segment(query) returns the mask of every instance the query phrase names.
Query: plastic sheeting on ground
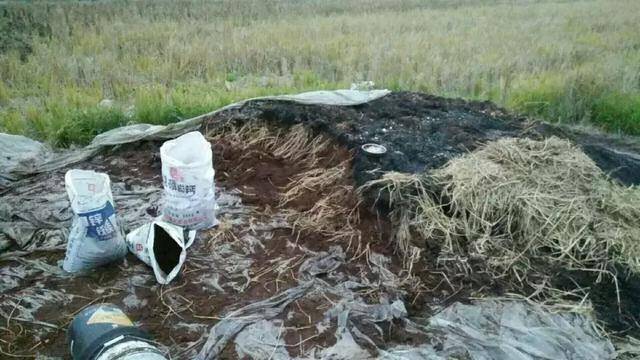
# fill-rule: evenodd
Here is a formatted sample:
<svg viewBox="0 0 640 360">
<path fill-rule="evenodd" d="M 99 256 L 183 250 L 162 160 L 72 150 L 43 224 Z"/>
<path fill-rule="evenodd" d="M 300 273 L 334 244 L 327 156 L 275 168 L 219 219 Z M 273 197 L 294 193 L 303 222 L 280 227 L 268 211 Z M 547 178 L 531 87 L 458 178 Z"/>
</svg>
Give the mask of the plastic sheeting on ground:
<svg viewBox="0 0 640 360">
<path fill-rule="evenodd" d="M 306 300 L 321 301 L 327 308 L 318 322 L 311 324 L 317 336 L 328 334 L 337 341 L 328 347 L 314 346 L 299 354 L 299 358 L 349 359 L 385 358 L 390 359 L 447 359 L 452 357 L 478 359 L 603 359 L 613 358 L 613 347 L 607 338 L 598 334 L 591 319 L 577 314 L 554 314 L 539 306 L 513 301 L 483 301 L 468 305 L 456 304 L 435 315 L 425 325 L 410 317 L 405 307 L 401 278 L 389 268 L 390 259 L 373 252 L 368 255 L 368 272 L 346 273 L 344 248 L 332 246 L 325 251 L 314 252 L 300 248 L 301 265 L 298 272 L 298 282 L 269 298 L 244 305 L 238 309 L 221 308 L 221 320 L 204 332 L 206 325 L 199 323 L 166 323 L 167 331 L 196 332 L 203 335 L 197 342 L 174 344 L 182 358 L 219 358 L 228 344 L 233 344 L 237 355 L 257 359 L 292 359 L 283 338 L 282 317 L 289 304 Z M 167 126 L 133 125 L 110 131 L 96 137 L 92 144 L 82 149 L 53 153 L 44 145 L 25 138 L 0 133 L 0 145 L 6 145 L 7 158 L 0 158 L 0 187 L 9 186 L 0 205 L 0 252 L 14 245 L 25 252 L 60 247 L 66 242 L 71 216 L 60 172 L 51 171 L 90 158 L 104 147 L 149 139 L 169 139 L 198 128 L 204 118 L 219 111 Z M 218 195 L 222 214 L 229 214 L 228 222 L 254 230 L 240 234 L 235 241 L 221 243 L 212 248 L 195 249 L 190 258 L 192 268 L 207 270 L 190 282 L 208 293 L 232 296 L 244 293 L 251 282 L 249 275 L 253 253 L 270 246 L 274 229 L 288 226 L 273 213 L 267 223 L 258 222 L 248 214 L 253 210 L 241 204 L 228 188 Z M 67 278 L 68 274 L 40 259 L 30 259 L 14 252 L 2 256 L 11 257 L 14 265 L 0 270 L 3 289 L 19 289 L 14 298 L 6 297 L 1 305 L 14 312 L 0 315 L 40 325 L 43 333 L 58 326 L 36 320 L 36 312 L 45 306 L 66 306 L 76 298 L 95 298 L 103 289 L 91 289 L 90 297 L 48 288 L 45 278 Z M 127 183 L 123 180 L 113 184 L 113 194 L 125 228 L 132 229 L 154 218 L 146 209 L 160 201 L 161 189 L 151 183 Z M 154 281 L 148 270 L 143 264 L 129 264 L 113 277 L 110 287 L 126 296 L 124 303 L 130 311 L 144 306 L 146 298 L 138 298 L 141 286 Z M 339 91 L 309 93 L 291 96 L 262 98 L 314 104 L 355 105 L 384 96 L 386 91 L 361 92 Z M 391 323 L 394 329 L 426 335 L 428 342 L 410 346 L 401 341 L 382 344 L 377 338 Z M 169 292 L 164 300 L 174 308 L 180 308 L 187 300 Z M 275 271 L 289 268 L 291 258 L 274 258 L 280 265 Z M 30 281 L 29 286 L 22 286 L 21 280 Z M 245 101 L 225 108 L 242 106 Z"/>
<path fill-rule="evenodd" d="M 420 325 L 410 320 L 401 300 L 397 300 L 390 304 L 366 304 L 349 289 L 345 282 L 330 285 L 321 279 L 301 276 L 299 285 L 267 299 L 250 304 L 225 316 L 210 330 L 208 338 L 196 359 L 213 359 L 218 357 L 229 342 L 234 341 L 237 354 L 252 359 L 269 358 L 264 354 L 271 354 L 279 359 L 291 359 L 282 340 L 282 328 L 274 318 L 280 314 L 288 303 L 319 293 L 332 293 L 342 299 L 326 312 L 324 322 L 336 321 L 335 344 L 319 351 L 312 349 L 299 358 L 348 359 L 383 359 L 392 360 L 409 359 L 542 360 L 576 359 L 587 360 L 613 359 L 616 353 L 612 343 L 598 331 L 594 322 L 586 316 L 574 313 L 554 313 L 539 305 L 519 300 L 499 300 L 493 299 L 479 300 L 472 304 L 455 303 L 429 319 L 427 324 Z M 378 347 L 361 328 L 368 323 L 374 325 L 396 321 L 409 332 L 420 332 L 430 339 L 429 343 L 418 345 L 397 345 L 386 348 Z M 340 263 L 340 250 L 334 247 L 332 253 L 321 253 L 305 262 L 306 266 L 300 271 L 309 274 L 308 269 L 327 269 L 327 273 L 336 270 Z M 318 323 L 316 327 L 320 333 L 327 328 L 327 324 Z M 339 272 L 335 272 L 332 277 L 339 278 Z M 327 274 L 321 271 L 316 274 Z"/>
<path fill-rule="evenodd" d="M 0 253 L 14 245 L 21 250 L 31 250 L 65 245 L 71 214 L 68 210 L 68 202 L 57 190 L 65 181 L 46 175 L 51 171 L 83 161 L 97 154 L 105 147 L 135 142 L 143 140 L 161 140 L 170 139 L 198 129 L 204 119 L 222 111 L 240 107 L 252 100 L 276 100 L 307 104 L 339 105 L 343 106 L 356 105 L 372 101 L 388 94 L 387 90 L 360 91 L 354 90 L 337 90 L 335 91 L 316 91 L 292 95 L 270 96 L 251 99 L 228 105 L 222 108 L 194 118 L 167 125 L 135 124 L 114 129 L 98 135 L 88 146 L 78 149 L 55 152 L 45 144 L 20 136 L 0 133 L 0 147 L 4 153 L 0 157 L 0 194 L 7 191 L 9 187 L 18 187 L 8 195 L 3 194 L 3 200 L 0 204 Z M 147 217 L 140 213 L 141 205 L 157 203 L 158 192 L 136 187 L 127 190 L 123 184 L 114 184 L 114 196 L 120 205 L 119 212 L 124 221 L 133 227 L 141 225 Z M 50 196 L 44 198 L 29 195 L 39 193 L 43 189 L 49 189 Z M 40 179 L 33 176 L 38 174 L 44 174 Z"/>
<path fill-rule="evenodd" d="M 382 359 L 435 359 L 468 358 L 475 360 L 488 360 L 585 359 L 612 359 L 616 355 L 612 344 L 598 332 L 593 322 L 585 316 L 569 313 L 553 313 L 536 304 L 512 300 L 494 300 L 488 299 L 469 304 L 456 303 L 431 318 L 427 330 L 435 335 L 433 343 L 416 347 L 400 346 L 383 351 Z"/>
</svg>

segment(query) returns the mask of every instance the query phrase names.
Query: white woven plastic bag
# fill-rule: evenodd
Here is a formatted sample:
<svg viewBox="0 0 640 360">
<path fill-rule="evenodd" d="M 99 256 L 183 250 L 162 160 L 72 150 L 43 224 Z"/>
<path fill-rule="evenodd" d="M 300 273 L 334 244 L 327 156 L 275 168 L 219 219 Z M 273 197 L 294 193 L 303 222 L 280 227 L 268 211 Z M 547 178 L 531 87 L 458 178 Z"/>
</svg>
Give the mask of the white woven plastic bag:
<svg viewBox="0 0 640 360">
<path fill-rule="evenodd" d="M 161 284 L 167 284 L 177 276 L 186 258 L 186 250 L 193 243 L 196 231 L 191 231 L 186 234 L 183 228 L 160 220 L 157 220 L 150 223 L 144 224 L 127 235 L 126 238 L 127 245 L 130 251 L 146 264 L 152 267 L 157 281 Z"/>
<path fill-rule="evenodd" d="M 108 175 L 92 171 L 73 169 L 65 173 L 65 185 L 71 204 L 74 216 L 68 240 L 66 254 L 63 264 L 64 271 L 76 272 L 93 268 L 116 260 L 125 256 L 127 250 L 123 235 L 117 223 L 116 214 Z"/>
<path fill-rule="evenodd" d="M 164 189 L 163 206 L 162 211 L 164 221 L 193 230 L 209 228 L 217 224 L 215 215 L 216 207 L 211 145 L 200 132 L 195 131 L 165 142 L 160 148 Z"/>
</svg>

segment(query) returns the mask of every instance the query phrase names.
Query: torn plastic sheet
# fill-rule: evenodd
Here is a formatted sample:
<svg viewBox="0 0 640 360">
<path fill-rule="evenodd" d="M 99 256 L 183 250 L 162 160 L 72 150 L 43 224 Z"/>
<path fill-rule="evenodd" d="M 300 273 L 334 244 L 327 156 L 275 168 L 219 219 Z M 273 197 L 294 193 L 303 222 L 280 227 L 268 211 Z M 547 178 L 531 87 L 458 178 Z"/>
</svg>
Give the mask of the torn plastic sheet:
<svg viewBox="0 0 640 360">
<path fill-rule="evenodd" d="M 207 342 L 200 352 L 198 359 L 210 359 L 218 357 L 227 344 L 233 341 L 238 355 L 253 359 L 262 359 L 264 354 L 274 354 L 279 359 L 290 359 L 282 340 L 282 328 L 275 318 L 294 300 L 300 301 L 330 293 L 341 298 L 325 314 L 325 318 L 315 325 L 318 335 L 328 330 L 331 323 L 337 324 L 334 345 L 324 348 L 314 347 L 304 352 L 300 358 L 347 359 L 449 359 L 454 358 L 480 360 L 499 359 L 529 360 L 556 359 L 612 359 L 615 353 L 613 346 L 605 336 L 599 334 L 593 321 L 588 316 L 572 313 L 555 313 L 539 305 L 522 301 L 487 299 L 468 305 L 457 303 L 434 315 L 424 326 L 409 319 L 403 300 L 386 301 L 382 291 L 380 304 L 369 304 L 360 297 L 358 290 L 374 289 L 374 284 L 359 283 L 352 279 L 330 284 L 330 279 L 340 279 L 341 252 L 337 246 L 330 251 L 318 253 L 306 261 L 300 273 L 300 280 L 305 273 L 310 280 L 271 298 L 248 305 L 226 316 L 210 330 Z M 382 329 L 379 324 L 392 322 L 396 326 L 402 326 L 407 333 L 421 333 L 429 339 L 428 343 L 410 346 L 405 344 L 381 344 L 373 340 L 376 332 L 382 335 Z M 310 277 L 310 268 L 318 275 L 323 274 L 323 278 Z M 379 264 L 386 263 L 381 256 Z M 378 271 L 388 270 L 383 267 Z"/>
<path fill-rule="evenodd" d="M 347 327 L 348 321 L 348 312 L 346 311 L 340 314 L 337 320 L 336 342 L 333 346 L 323 349 L 320 353 L 320 358 L 325 359 L 370 359 L 371 355 L 356 342 L 352 334 Z"/>
<path fill-rule="evenodd" d="M 2 251 L 13 246 L 24 251 L 28 251 L 64 248 L 67 241 L 73 215 L 64 187 L 64 174 L 59 172 L 47 173 L 22 180 L 20 189 L 16 188 L 2 195 L 2 201 L 0 213 L 0 240 L 5 239 L 0 245 Z M 118 221 L 123 230 L 128 231 L 154 219 L 146 211 L 151 205 L 159 203 L 163 191 L 155 185 L 127 185 L 121 182 L 112 183 L 112 192 L 115 203 L 118 209 Z"/>
<path fill-rule="evenodd" d="M 269 320 L 280 314 L 290 303 L 303 296 L 309 289 L 314 282 L 308 282 L 289 289 L 270 298 L 250 304 L 230 313 L 224 317 L 215 325 L 211 329 L 207 340 L 197 356 L 196 360 L 207 360 L 216 358 L 226 346 L 228 342 L 232 339 L 243 329 L 247 326 L 261 320 Z"/>
<path fill-rule="evenodd" d="M 58 290 L 46 288 L 40 281 L 34 286 L 20 290 L 9 297 L 4 297 L 0 298 L 0 315 L 1 317 L 24 323 L 28 323 L 37 325 L 36 332 L 38 336 L 42 336 L 51 331 L 58 329 L 58 325 L 38 320 L 37 314 L 40 309 L 52 302 L 56 302 L 60 304 L 67 305 L 73 300 L 74 296 Z"/>
<path fill-rule="evenodd" d="M 136 124 L 117 128 L 97 135 L 89 145 L 84 148 L 53 153 L 46 145 L 22 136 L 0 133 L 0 146 L 3 150 L 3 155 L 0 159 L 0 190 L 10 185 L 21 178 L 38 173 L 45 173 L 72 164 L 82 161 L 98 153 L 103 147 L 130 143 L 142 140 L 162 140 L 171 139 L 191 131 L 197 130 L 204 119 L 222 111 L 241 107 L 248 102 L 258 100 L 273 100 L 288 101 L 305 104 L 349 106 L 363 104 L 384 96 L 388 94 L 388 90 L 359 91 L 355 90 L 337 90 L 333 91 L 314 91 L 291 95 L 270 96 L 254 98 L 231 104 L 200 116 L 164 126 L 160 125 Z"/>
<path fill-rule="evenodd" d="M 40 163 L 48 161 L 52 151 L 45 145 L 37 141 L 22 136 L 0 133 L 0 148 L 3 152 L 3 156 L 0 156 L 0 189 L 1 189 L 19 178 L 14 173 L 27 173 Z"/>
<path fill-rule="evenodd" d="M 426 331 L 434 335 L 433 343 L 416 347 L 400 346 L 381 351 L 382 359 L 436 359 L 467 358 L 475 360 L 511 359 L 515 360 L 562 359 L 615 359 L 615 351 L 612 343 L 598 332 L 594 322 L 586 316 L 573 313 L 553 313 L 539 305 L 522 301 L 510 300 L 495 300 L 487 299 L 469 305 L 457 303 L 430 318 Z"/>
<path fill-rule="evenodd" d="M 261 320 L 248 326 L 235 337 L 235 347 L 238 358 L 284 360 L 290 359 L 283 338 L 283 325 L 280 320 L 276 325 L 275 321 Z"/>
<path fill-rule="evenodd" d="M 314 257 L 308 259 L 302 263 L 298 271 L 301 279 L 305 280 L 309 280 L 316 276 L 328 273 L 336 269 L 345 262 L 345 254 L 341 247 L 337 246 L 331 246 L 328 252 L 321 252 Z"/>
<path fill-rule="evenodd" d="M 337 317 L 336 344 L 323 349 L 312 349 L 302 358 L 343 359 L 385 359 L 390 360 L 413 359 L 430 359 L 434 360 L 457 359 L 486 360 L 502 359 L 506 360 L 607 359 L 615 359 L 615 351 L 610 341 L 597 333 L 594 323 L 585 316 L 569 313 L 553 313 L 539 306 L 521 301 L 503 300 L 484 300 L 471 305 L 455 304 L 433 317 L 424 331 L 432 338 L 432 342 L 415 346 L 403 345 L 392 346 L 386 349 L 377 348 L 377 355 L 370 354 L 361 344 L 366 343 L 376 346 L 353 322 L 349 311 L 341 311 Z M 214 327 L 209 335 L 227 342 L 231 339 L 225 336 L 245 326 L 234 340 L 237 354 L 242 358 L 263 359 L 263 354 L 272 354 L 278 359 L 290 359 L 282 340 L 282 328 L 275 323 L 265 320 L 272 312 L 263 318 L 255 312 L 251 316 L 225 321 L 224 325 Z M 217 346 L 217 355 L 225 346 Z M 370 314 L 371 318 L 380 320 L 376 315 Z M 210 359 L 218 355 L 197 358 Z"/>
<path fill-rule="evenodd" d="M 408 314 L 403 302 L 399 300 L 397 300 L 390 304 L 366 304 L 360 301 L 352 301 L 339 303 L 327 313 L 328 316 L 333 317 L 339 317 L 338 313 L 347 312 L 351 318 L 357 318 L 362 320 L 362 321 L 374 323 L 406 318 Z"/>
<path fill-rule="evenodd" d="M 365 285 L 357 282 L 353 279 L 341 282 L 334 285 L 314 276 L 325 275 L 328 280 L 345 279 L 339 271 L 340 266 L 344 264 L 345 256 L 343 249 L 339 246 L 331 246 L 329 251 L 315 253 L 305 248 L 305 252 L 313 255 L 302 264 L 299 270 L 300 285 L 285 291 L 269 299 L 257 302 L 228 314 L 210 330 L 208 338 L 197 359 L 212 359 L 218 357 L 229 342 L 234 341 L 236 352 L 240 358 L 259 359 L 271 358 L 284 359 L 291 359 L 283 340 L 283 328 L 279 325 L 280 320 L 273 319 L 283 312 L 286 306 L 294 301 L 315 298 L 323 298 L 323 293 L 329 293 L 338 296 L 341 300 L 327 311 L 321 322 L 315 325 L 319 336 L 330 328 L 330 322 L 337 321 L 336 344 L 326 348 L 314 347 L 301 354 L 301 358 L 346 359 L 371 359 L 371 354 L 357 342 L 356 338 L 374 346 L 374 342 L 357 328 L 357 324 L 364 323 L 374 324 L 393 320 L 406 318 L 407 313 L 402 301 L 397 300 L 390 304 L 366 304 L 355 291 L 363 289 L 372 290 L 376 288 L 374 284 Z"/>
</svg>

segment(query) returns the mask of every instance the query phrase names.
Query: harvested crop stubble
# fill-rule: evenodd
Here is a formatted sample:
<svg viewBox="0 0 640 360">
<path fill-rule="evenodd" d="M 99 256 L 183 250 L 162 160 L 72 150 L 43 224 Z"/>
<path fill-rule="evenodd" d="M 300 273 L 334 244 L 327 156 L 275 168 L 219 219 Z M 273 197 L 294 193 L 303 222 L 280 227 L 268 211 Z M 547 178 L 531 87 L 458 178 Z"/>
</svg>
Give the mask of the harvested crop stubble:
<svg viewBox="0 0 640 360">
<path fill-rule="evenodd" d="M 338 180 L 346 175 L 348 168 L 348 160 L 339 165 L 331 168 L 313 168 L 303 173 L 298 175 L 293 179 L 291 184 L 287 188 L 281 199 L 281 205 L 285 205 L 287 203 L 300 197 L 308 191 L 321 191 L 334 186 Z"/>
<path fill-rule="evenodd" d="M 353 186 L 347 183 L 343 183 L 351 166 L 351 156 L 336 165 L 328 167 L 320 165 L 321 160 L 331 162 L 336 154 L 330 147 L 331 141 L 325 136 L 315 134 L 302 124 L 292 126 L 286 129 L 271 127 L 264 123 L 251 121 L 239 126 L 232 124 L 227 124 L 209 133 L 210 139 L 217 140 L 223 139 L 246 151 L 243 157 L 259 155 L 249 150 L 256 145 L 272 153 L 275 158 L 282 158 L 292 162 L 305 171 L 292 176 L 288 185 L 281 189 L 278 200 L 280 208 L 298 236 L 311 233 L 317 233 L 328 237 L 329 241 L 344 240 L 347 244 L 346 252 L 353 250 L 357 253 L 361 250 L 360 246 L 361 234 L 357 227 L 359 220 L 358 208 L 360 201 L 354 195 Z M 319 195 L 317 201 L 311 204 L 297 203 L 310 192 Z M 286 209 L 286 205 L 299 205 L 297 209 Z"/>
<path fill-rule="evenodd" d="M 428 243 L 437 242 L 440 249 L 440 260 L 452 254 L 482 260 L 486 270 L 495 278 L 508 278 L 515 287 L 531 295 L 550 295 L 550 280 L 555 271 L 578 270 L 607 274 L 620 265 L 635 273 L 640 272 L 639 248 L 640 231 L 636 225 L 640 215 L 640 191 L 636 188 L 627 188 L 613 182 L 580 150 L 569 142 L 555 138 L 539 141 L 524 139 L 505 138 L 488 144 L 469 154 L 452 160 L 442 168 L 425 175 L 386 174 L 383 178 L 366 186 L 383 186 L 382 191 L 388 191 L 394 209 L 391 215 L 396 225 L 395 239 L 401 252 L 408 256 L 412 255 L 417 238 Z"/>
<path fill-rule="evenodd" d="M 268 150 L 272 152 L 274 156 L 297 162 L 306 167 L 310 168 L 316 165 L 318 161 L 319 154 L 328 148 L 330 142 L 325 136 L 315 136 L 307 129 L 302 125 L 295 125 L 285 131 L 281 129 L 274 129 L 262 123 L 249 122 L 241 126 L 235 126 L 230 124 L 223 128 L 208 132 L 209 139 L 213 141 L 223 139 L 238 146 L 245 151 L 256 145 Z M 243 156 L 251 156 L 252 152 L 248 152 Z"/>
</svg>

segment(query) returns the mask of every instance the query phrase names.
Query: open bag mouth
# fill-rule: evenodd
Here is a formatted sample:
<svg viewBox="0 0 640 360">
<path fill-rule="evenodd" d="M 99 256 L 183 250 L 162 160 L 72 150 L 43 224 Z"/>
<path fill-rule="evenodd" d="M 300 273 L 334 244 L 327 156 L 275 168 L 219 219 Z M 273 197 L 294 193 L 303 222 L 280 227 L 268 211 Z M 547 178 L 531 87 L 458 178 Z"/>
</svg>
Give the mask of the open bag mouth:
<svg viewBox="0 0 640 360">
<path fill-rule="evenodd" d="M 177 244 L 175 239 L 172 238 L 171 235 L 166 232 L 164 228 L 154 223 L 154 252 L 155 260 L 160 268 L 164 273 L 166 275 L 172 272 L 176 266 L 178 266 L 180 262 L 180 256 L 183 250 L 182 247 Z"/>
</svg>

